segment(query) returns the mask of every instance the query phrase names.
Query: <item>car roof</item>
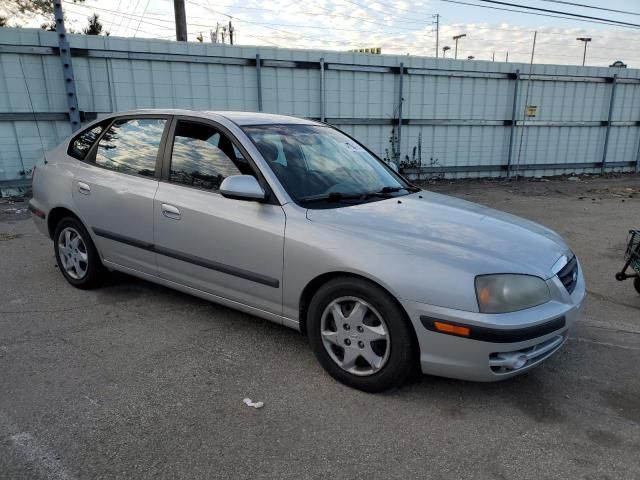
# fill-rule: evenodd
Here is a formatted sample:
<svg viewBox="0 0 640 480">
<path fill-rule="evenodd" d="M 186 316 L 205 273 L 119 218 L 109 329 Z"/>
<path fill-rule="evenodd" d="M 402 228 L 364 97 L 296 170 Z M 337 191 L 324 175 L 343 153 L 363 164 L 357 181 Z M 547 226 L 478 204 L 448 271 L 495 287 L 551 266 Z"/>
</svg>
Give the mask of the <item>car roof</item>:
<svg viewBox="0 0 640 480">
<path fill-rule="evenodd" d="M 281 124 L 293 124 L 316 125 L 319 123 L 312 120 L 291 116 L 258 112 L 228 111 L 190 110 L 184 109 L 140 109 L 124 112 L 120 112 L 113 114 L 117 116 L 141 114 L 154 114 L 177 115 L 195 116 L 214 119 L 217 117 L 222 117 L 241 126 L 254 125 Z"/>
</svg>

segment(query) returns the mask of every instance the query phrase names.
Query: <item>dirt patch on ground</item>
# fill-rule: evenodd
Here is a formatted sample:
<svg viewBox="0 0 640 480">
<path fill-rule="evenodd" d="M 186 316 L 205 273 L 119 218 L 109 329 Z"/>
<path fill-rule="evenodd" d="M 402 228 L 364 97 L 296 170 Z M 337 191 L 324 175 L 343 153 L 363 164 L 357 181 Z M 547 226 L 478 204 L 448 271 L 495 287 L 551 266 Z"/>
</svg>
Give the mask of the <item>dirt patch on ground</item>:
<svg viewBox="0 0 640 480">
<path fill-rule="evenodd" d="M 0 241 L 7 241 L 22 237 L 22 234 L 2 233 L 0 233 Z"/>
<path fill-rule="evenodd" d="M 29 217 L 28 206 L 29 197 L 12 197 L 14 198 L 0 199 L 0 222 L 4 222 L 24 219 Z"/>
<path fill-rule="evenodd" d="M 587 190 L 587 193 L 601 197 L 611 197 L 634 198 L 640 198 L 640 187 L 615 187 L 613 188 L 596 188 Z"/>
<path fill-rule="evenodd" d="M 597 201 L 606 198 L 618 198 L 622 200 L 629 198 L 640 198 L 640 174 L 612 174 L 603 176 L 597 175 L 566 176 L 542 178 L 486 179 L 440 180 L 425 181 L 416 183 L 428 190 L 450 194 L 477 196 L 498 191 L 516 196 L 537 197 L 571 197 L 583 200 Z"/>
</svg>

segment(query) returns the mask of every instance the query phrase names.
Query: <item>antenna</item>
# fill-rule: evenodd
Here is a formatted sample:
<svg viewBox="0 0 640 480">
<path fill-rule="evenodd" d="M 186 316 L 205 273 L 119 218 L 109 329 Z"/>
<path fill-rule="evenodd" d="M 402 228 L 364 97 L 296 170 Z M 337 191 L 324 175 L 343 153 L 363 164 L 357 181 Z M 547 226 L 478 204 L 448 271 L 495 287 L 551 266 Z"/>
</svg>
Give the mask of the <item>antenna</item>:
<svg viewBox="0 0 640 480">
<path fill-rule="evenodd" d="M 20 55 L 18 55 L 18 58 L 21 70 L 23 76 L 31 110 L 36 126 L 37 131 L 43 154 L 44 155 L 46 151 L 40 130 L 39 125 L 33 104 L 31 95 L 24 69 L 22 59 Z M 22 169 L 20 173 L 21 176 L 25 176 L 27 172 L 26 171 L 23 159 L 21 153 L 19 156 Z"/>
</svg>

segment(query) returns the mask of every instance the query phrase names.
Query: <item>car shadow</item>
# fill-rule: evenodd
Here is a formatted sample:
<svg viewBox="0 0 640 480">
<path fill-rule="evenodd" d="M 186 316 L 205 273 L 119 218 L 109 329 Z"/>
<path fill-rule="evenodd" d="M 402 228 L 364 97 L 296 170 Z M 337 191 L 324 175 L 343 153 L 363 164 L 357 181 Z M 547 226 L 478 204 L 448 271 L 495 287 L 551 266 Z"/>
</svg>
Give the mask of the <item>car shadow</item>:
<svg viewBox="0 0 640 480">
<path fill-rule="evenodd" d="M 565 416 L 550 393 L 558 389 L 552 385 L 553 378 L 549 372 L 544 372 L 544 364 L 524 374 L 497 382 L 472 382 L 415 373 L 407 384 L 397 390 L 376 394 L 400 402 L 423 403 L 427 401 L 441 409 L 443 415 L 453 418 L 459 418 L 473 413 L 480 408 L 496 408 L 511 406 L 538 423 L 561 423 Z M 105 302 L 128 301 L 144 296 L 145 301 L 161 298 L 164 303 L 168 302 L 173 306 L 195 308 L 201 307 L 211 311 L 210 321 L 229 321 L 220 318 L 231 316 L 233 323 L 243 317 L 247 322 L 234 323 L 240 329 L 265 328 L 265 335 L 261 335 L 262 342 L 273 343 L 274 352 L 289 343 L 292 350 L 305 357 L 297 360 L 297 364 L 309 364 L 313 353 L 307 346 L 307 338 L 295 330 L 215 303 L 119 272 L 114 272 L 106 279 L 98 294 Z M 319 367 L 308 375 L 326 374 Z"/>
</svg>

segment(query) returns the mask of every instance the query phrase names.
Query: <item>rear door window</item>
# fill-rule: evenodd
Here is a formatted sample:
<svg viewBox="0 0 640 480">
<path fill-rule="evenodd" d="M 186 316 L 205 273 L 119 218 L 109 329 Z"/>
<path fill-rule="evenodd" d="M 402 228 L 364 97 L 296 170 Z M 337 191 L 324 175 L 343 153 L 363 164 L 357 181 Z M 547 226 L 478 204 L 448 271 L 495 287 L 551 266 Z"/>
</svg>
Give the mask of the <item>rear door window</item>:
<svg viewBox="0 0 640 480">
<path fill-rule="evenodd" d="M 100 139 L 97 148 L 95 163 L 104 168 L 124 173 L 139 175 L 149 177 L 154 177 L 158 152 L 162 139 L 163 132 L 166 125 L 166 119 L 139 118 L 141 119 L 124 119 L 116 120 Z"/>
</svg>

